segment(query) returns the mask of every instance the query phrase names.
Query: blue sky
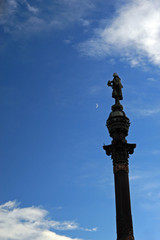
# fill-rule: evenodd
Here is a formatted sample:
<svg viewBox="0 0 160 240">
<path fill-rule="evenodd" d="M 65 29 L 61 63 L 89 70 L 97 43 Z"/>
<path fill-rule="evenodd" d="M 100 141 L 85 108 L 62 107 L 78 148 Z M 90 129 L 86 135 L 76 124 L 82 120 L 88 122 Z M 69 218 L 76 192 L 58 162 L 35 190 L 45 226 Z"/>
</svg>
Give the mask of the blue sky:
<svg viewBox="0 0 160 240">
<path fill-rule="evenodd" d="M 133 222 L 135 238 L 143 240 L 157 240 L 159 236 L 160 208 L 160 165 L 159 161 L 160 153 L 159 141 L 160 123 L 160 40 L 160 2 L 156 0 L 123 0 L 119 1 L 89 0 L 33 0 L 1 0 L 0 5 L 0 101 L 1 114 L 0 123 L 0 152 L 1 156 L 0 185 L 1 192 L 0 205 L 0 240 L 69 240 L 74 239 L 93 240 L 116 239 L 116 224 L 113 173 L 112 162 L 102 149 L 103 144 L 110 144 L 111 140 L 105 124 L 111 110 L 111 106 L 114 102 L 111 96 L 111 89 L 107 87 L 107 81 L 112 79 L 113 72 L 117 72 L 122 80 L 124 98 L 122 102 L 126 115 L 130 118 L 131 124 L 127 139 L 129 143 L 137 143 L 136 151 L 130 158 L 130 185 Z"/>
</svg>

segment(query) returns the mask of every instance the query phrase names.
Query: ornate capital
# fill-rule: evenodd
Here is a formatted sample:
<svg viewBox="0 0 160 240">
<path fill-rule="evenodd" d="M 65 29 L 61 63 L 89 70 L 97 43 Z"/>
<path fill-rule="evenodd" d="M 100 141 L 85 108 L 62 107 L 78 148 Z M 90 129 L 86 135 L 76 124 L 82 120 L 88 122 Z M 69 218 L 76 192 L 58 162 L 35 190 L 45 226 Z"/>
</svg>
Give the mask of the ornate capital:
<svg viewBox="0 0 160 240">
<path fill-rule="evenodd" d="M 117 164 L 121 164 L 128 165 L 128 162 L 129 154 L 133 154 L 134 150 L 134 149 L 136 146 L 136 144 L 129 144 L 125 142 L 119 141 L 115 142 L 117 143 L 113 143 L 110 145 L 104 145 L 103 148 L 106 152 L 106 153 L 109 157 L 111 154 L 111 158 L 113 161 L 113 165 L 115 166 Z"/>
</svg>

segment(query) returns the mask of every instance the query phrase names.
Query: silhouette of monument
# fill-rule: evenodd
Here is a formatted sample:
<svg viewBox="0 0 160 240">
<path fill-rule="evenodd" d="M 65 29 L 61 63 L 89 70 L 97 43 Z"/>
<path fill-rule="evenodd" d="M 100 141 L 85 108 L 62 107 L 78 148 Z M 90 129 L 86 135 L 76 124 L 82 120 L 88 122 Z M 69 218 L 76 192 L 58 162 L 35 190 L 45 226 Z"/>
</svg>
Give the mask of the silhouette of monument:
<svg viewBox="0 0 160 240">
<path fill-rule="evenodd" d="M 113 162 L 113 167 L 115 186 L 116 211 L 116 218 L 117 236 L 117 240 L 134 240 L 132 220 L 130 198 L 129 184 L 128 171 L 129 173 L 128 162 L 129 154 L 133 154 L 136 144 L 131 144 L 127 143 L 126 137 L 128 133 L 130 122 L 123 110 L 123 106 L 119 102 L 123 99 L 122 90 L 123 87 L 121 83 L 121 80 L 117 74 L 118 73 L 114 73 L 113 76 L 114 77 L 112 81 L 108 81 L 107 85 L 113 89 L 112 96 L 115 100 L 115 104 L 112 106 L 112 110 L 106 123 L 110 135 L 113 139 L 111 145 L 104 145 L 103 148 L 106 152 L 106 154 L 112 158 Z"/>
</svg>

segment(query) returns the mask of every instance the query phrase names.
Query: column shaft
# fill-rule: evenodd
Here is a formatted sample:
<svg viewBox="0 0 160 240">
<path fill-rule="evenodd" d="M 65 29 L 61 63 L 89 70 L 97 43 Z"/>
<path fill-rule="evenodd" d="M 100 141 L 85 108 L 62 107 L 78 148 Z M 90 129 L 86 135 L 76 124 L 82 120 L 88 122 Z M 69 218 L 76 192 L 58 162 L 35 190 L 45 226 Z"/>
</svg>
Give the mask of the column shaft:
<svg viewBox="0 0 160 240">
<path fill-rule="evenodd" d="M 128 172 L 127 172 L 123 170 L 120 170 L 115 173 L 114 174 L 115 185 L 115 189 L 116 209 L 116 213 L 117 233 L 117 240 L 132 240 L 134 239 L 133 234 L 132 217 L 131 212 L 130 195 L 129 186 Z"/>
</svg>

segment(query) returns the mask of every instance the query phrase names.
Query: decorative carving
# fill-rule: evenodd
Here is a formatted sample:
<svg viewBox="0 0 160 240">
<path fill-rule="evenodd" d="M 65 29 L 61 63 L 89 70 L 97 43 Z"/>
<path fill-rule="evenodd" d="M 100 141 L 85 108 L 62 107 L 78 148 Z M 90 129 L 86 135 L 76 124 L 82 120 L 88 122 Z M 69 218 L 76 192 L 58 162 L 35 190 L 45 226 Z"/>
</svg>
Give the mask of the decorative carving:
<svg viewBox="0 0 160 240">
<path fill-rule="evenodd" d="M 121 164 L 115 164 L 113 167 L 113 171 L 115 175 L 118 171 L 120 171 L 121 170 L 127 172 L 128 174 L 129 171 L 128 164 L 124 164 L 120 163 Z"/>
<path fill-rule="evenodd" d="M 115 164 L 121 163 L 127 165 L 128 165 L 128 162 L 129 154 L 133 154 L 134 150 L 134 149 L 136 146 L 136 144 L 129 144 L 125 142 L 119 141 L 115 143 L 113 143 L 110 145 L 104 145 L 103 148 L 105 150 L 107 155 L 112 157 L 110 158 L 113 159 L 113 165 L 117 165 Z"/>
<path fill-rule="evenodd" d="M 114 111 L 116 112 L 111 112 L 109 117 L 106 123 L 106 125 L 110 134 L 111 137 L 115 140 L 120 140 L 125 141 L 125 137 L 128 135 L 128 131 L 129 129 L 130 123 L 129 119 L 128 119 L 123 111 Z"/>
</svg>

